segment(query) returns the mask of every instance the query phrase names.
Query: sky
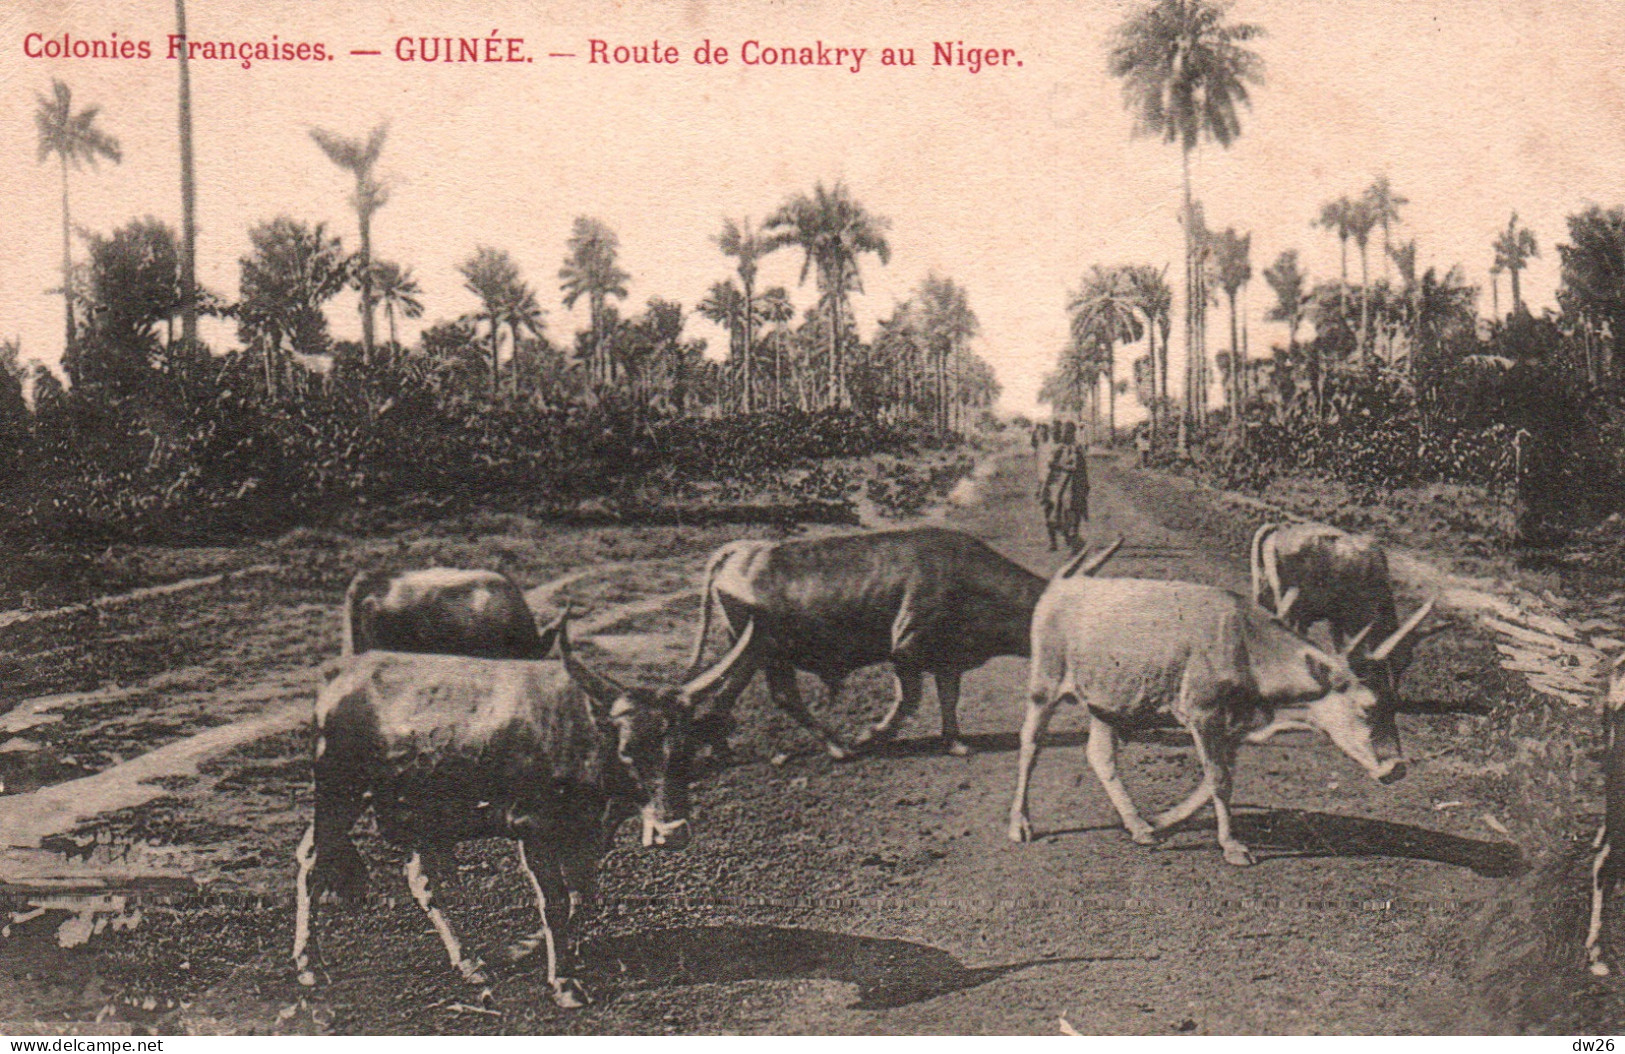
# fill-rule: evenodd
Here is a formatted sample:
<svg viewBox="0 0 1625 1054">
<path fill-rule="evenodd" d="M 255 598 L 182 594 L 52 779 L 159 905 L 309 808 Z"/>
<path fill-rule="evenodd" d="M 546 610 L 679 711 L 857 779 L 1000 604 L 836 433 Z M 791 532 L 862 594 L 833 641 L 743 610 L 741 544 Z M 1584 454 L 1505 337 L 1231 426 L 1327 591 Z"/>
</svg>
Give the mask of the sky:
<svg viewBox="0 0 1625 1054">
<path fill-rule="evenodd" d="M 390 132 L 379 168 L 392 197 L 374 219 L 374 255 L 411 266 L 423 289 L 427 324 L 475 309 L 455 268 L 481 245 L 509 250 L 547 309 L 548 334 L 566 343 L 587 317 L 559 304 L 557 275 L 573 219 L 594 215 L 618 232 L 632 312 L 657 295 L 692 308 L 733 266 L 713 244 L 725 217 L 763 219 L 791 196 L 840 179 L 869 212 L 889 220 L 890 264 L 866 258 L 855 308 L 863 336 L 933 270 L 963 285 L 982 328 L 973 348 L 995 369 L 1006 411 L 1033 412 L 1039 385 L 1066 341 L 1066 302 L 1092 264 L 1152 263 L 1178 277 L 1180 164 L 1177 148 L 1138 138 L 1105 63 L 1112 32 L 1134 5 L 1120 0 L 1039 0 L 1001 5 L 943 0 L 594 2 L 392 0 L 320 6 L 294 0 L 189 0 L 192 41 L 323 41 L 332 62 L 192 62 L 198 187 L 198 280 L 230 298 L 252 226 L 285 213 L 357 242 L 349 179 L 309 139 L 313 126 L 355 137 L 386 121 Z M 1260 272 L 1289 248 L 1317 280 L 1338 274 L 1338 240 L 1311 224 L 1323 201 L 1360 192 L 1382 173 L 1409 202 L 1395 239 L 1417 241 L 1421 267 L 1460 265 L 1489 311 L 1490 242 L 1515 210 L 1541 250 L 1524 275 L 1524 294 L 1534 311 L 1553 304 L 1566 216 L 1590 204 L 1625 205 L 1625 6 L 1614 0 L 1340 0 L 1237 0 L 1231 18 L 1261 25 L 1265 78 L 1230 150 L 1205 145 L 1194 158 L 1193 181 L 1211 227 L 1251 232 L 1255 276 L 1245 309 L 1255 356 L 1286 335 L 1263 317 L 1272 298 Z M 55 365 L 61 354 L 60 250 L 60 172 L 36 162 L 35 97 L 61 78 L 122 144 L 123 162 L 71 173 L 73 223 L 104 234 L 141 215 L 179 225 L 175 63 L 164 60 L 172 0 L 8 0 L 0 19 L 0 337 L 20 339 L 23 356 Z M 484 37 L 521 38 L 522 63 L 426 64 L 396 58 L 400 37 Z M 740 46 L 868 48 L 861 68 L 745 65 Z M 151 60 L 30 58 L 38 39 L 111 39 L 150 40 Z M 816 296 L 793 249 L 766 258 L 757 287 L 784 284 L 800 308 Z M 678 64 L 591 64 L 592 39 L 615 46 L 676 45 Z M 933 66 L 936 41 L 1013 50 L 1009 67 Z M 330 305 L 335 336 L 359 335 L 354 296 Z M 728 65 L 697 65 L 693 51 L 707 40 L 731 51 Z M 686 332 L 725 349 L 722 331 L 693 315 Z M 880 66 L 884 47 L 915 49 L 915 67 Z M 223 326 L 203 333 L 217 347 L 235 344 L 235 332 Z M 1210 349 L 1224 342 L 1228 323 L 1210 320 Z"/>
</svg>

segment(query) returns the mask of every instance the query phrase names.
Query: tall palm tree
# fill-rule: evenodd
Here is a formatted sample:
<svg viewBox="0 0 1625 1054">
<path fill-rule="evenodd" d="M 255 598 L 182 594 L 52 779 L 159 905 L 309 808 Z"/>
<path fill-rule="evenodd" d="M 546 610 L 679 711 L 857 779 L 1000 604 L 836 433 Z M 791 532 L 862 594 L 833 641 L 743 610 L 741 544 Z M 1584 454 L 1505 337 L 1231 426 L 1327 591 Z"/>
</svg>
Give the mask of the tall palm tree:
<svg viewBox="0 0 1625 1054">
<path fill-rule="evenodd" d="M 1290 363 L 1296 360 L 1296 335 L 1313 300 L 1307 274 L 1300 270 L 1297 250 L 1286 250 L 1281 253 L 1273 264 L 1264 270 L 1263 276 L 1276 296 L 1276 304 L 1270 308 L 1267 317 L 1273 321 L 1286 322 L 1289 330 L 1288 358 Z M 1321 372 L 1317 361 L 1310 372 L 1311 391 L 1318 415 L 1320 406 L 1321 384 Z"/>
<path fill-rule="evenodd" d="M 1359 349 L 1362 360 L 1369 350 L 1369 299 L 1368 252 L 1370 236 L 1377 223 L 1377 214 L 1366 199 L 1351 201 L 1346 220 L 1350 235 L 1359 249 L 1362 270 L 1361 306 Z"/>
<path fill-rule="evenodd" d="M 960 401 L 958 366 L 965 342 L 979 332 L 979 322 L 969 306 L 966 291 L 951 279 L 930 273 L 916 292 L 915 300 L 920 304 L 920 326 L 927 345 L 935 353 L 937 380 L 938 431 L 944 433 L 956 427 L 951 411 Z"/>
<path fill-rule="evenodd" d="M 1391 226 L 1401 222 L 1400 209 L 1410 203 L 1408 199 L 1395 192 L 1387 175 L 1378 176 L 1364 194 L 1364 198 L 1382 229 L 1383 243 L 1384 278 L 1389 276 L 1388 263 L 1392 255 L 1391 236 Z"/>
<path fill-rule="evenodd" d="M 187 48 L 184 43 L 180 50 L 178 65 L 178 120 L 180 153 L 182 212 L 182 238 L 180 260 L 180 278 L 182 294 L 182 340 L 190 347 L 197 339 L 197 303 L 195 257 L 196 250 L 195 199 L 195 172 L 192 134 L 191 101 Z M 183 42 L 187 38 L 185 0 L 175 0 L 177 33 Z"/>
<path fill-rule="evenodd" d="M 799 281 L 804 283 L 810 269 L 815 273 L 826 324 L 830 405 L 841 406 L 846 398 L 840 342 L 842 323 L 849 306 L 848 293 L 862 291 L 859 261 L 862 254 L 875 254 L 883 265 L 889 263 L 890 247 L 883 234 L 890 222 L 865 210 L 841 181 L 828 190 L 820 180 L 811 195 L 800 194 L 787 201 L 765 221 L 772 249 L 794 245 L 803 251 L 803 264 Z"/>
<path fill-rule="evenodd" d="M 1081 348 L 1092 342 L 1100 348 L 1110 407 L 1110 433 L 1112 441 L 1116 441 L 1115 412 L 1116 381 L 1115 372 L 1115 350 L 1118 343 L 1131 343 L 1140 339 L 1144 333 L 1140 312 L 1140 291 L 1127 268 L 1094 265 L 1078 290 L 1070 294 L 1067 309 L 1073 342 Z"/>
<path fill-rule="evenodd" d="M 795 310 L 787 292 L 783 287 L 776 286 L 765 290 L 756 300 L 753 313 L 762 323 L 773 325 L 773 406 L 776 410 L 783 405 L 783 386 L 786 345 L 788 337 L 787 325 L 794 319 Z"/>
<path fill-rule="evenodd" d="M 1206 298 L 1197 257 L 1199 245 L 1191 188 L 1190 156 L 1204 139 L 1226 148 L 1241 134 L 1238 106 L 1250 106 L 1248 84 L 1262 85 L 1262 59 L 1242 44 L 1264 35 L 1261 27 L 1250 23 L 1227 24 L 1228 5 L 1210 0 L 1150 0 L 1132 13 L 1119 28 L 1109 59 L 1109 72 L 1123 81 L 1124 102 L 1135 115 L 1135 134 L 1154 135 L 1181 148 L 1186 261 L 1186 362 L 1195 361 L 1202 355 L 1200 317 Z"/>
<path fill-rule="evenodd" d="M 1521 299 L 1520 273 L 1527 265 L 1528 260 L 1539 255 L 1536 240 L 1532 231 L 1518 225 L 1517 213 L 1513 211 L 1506 229 L 1498 234 L 1493 245 L 1496 258 L 1496 265 L 1509 274 L 1512 300 L 1512 310 L 1515 314 L 1525 309 Z"/>
<path fill-rule="evenodd" d="M 1232 227 L 1215 234 L 1211 240 L 1213 254 L 1212 265 L 1215 276 L 1227 299 L 1230 313 L 1230 382 L 1226 397 L 1230 407 L 1230 421 L 1233 437 L 1241 434 L 1240 417 L 1244 394 L 1244 377 L 1246 364 L 1242 355 L 1238 324 L 1237 296 L 1244 285 L 1251 280 L 1250 246 L 1251 234 L 1238 235 Z"/>
<path fill-rule="evenodd" d="M 363 354 L 363 364 L 370 363 L 374 347 L 374 302 L 371 262 L 371 223 L 373 214 L 389 201 L 388 187 L 374 177 L 373 171 L 387 137 L 387 125 L 381 124 L 372 129 L 365 138 L 349 138 L 317 128 L 310 129 L 310 135 L 322 151 L 335 165 L 352 174 L 356 185 L 350 201 L 358 216 L 360 247 L 357 273 L 360 281 Z"/>
<path fill-rule="evenodd" d="M 385 310 L 391 344 L 398 346 L 396 323 L 397 309 L 404 318 L 413 319 L 421 317 L 424 311 L 424 306 L 420 299 L 422 291 L 410 269 L 393 262 L 379 261 L 373 265 L 373 288 L 379 302 Z"/>
<path fill-rule="evenodd" d="M 1154 437 L 1162 428 L 1162 405 L 1168 398 L 1168 339 L 1171 327 L 1172 291 L 1166 281 L 1166 267 L 1160 270 L 1150 265 L 1137 265 L 1127 269 L 1128 281 L 1133 293 L 1136 308 L 1144 319 L 1144 328 L 1148 342 L 1148 364 L 1150 368 L 1152 398 L 1151 423 Z M 1162 338 L 1160 361 L 1157 340 L 1159 332 Z"/>
<path fill-rule="evenodd" d="M 739 366 L 742 349 L 742 335 L 745 330 L 745 320 L 749 312 L 744 294 L 730 278 L 725 281 L 713 283 L 706 297 L 696 305 L 695 310 L 703 317 L 725 328 L 729 337 L 729 352 L 727 366 L 731 372 L 743 373 Z M 740 403 L 741 408 L 746 404 L 742 397 Z"/>
<path fill-rule="evenodd" d="M 565 308 L 571 309 L 584 294 L 588 299 L 593 350 L 592 375 L 597 383 L 612 381 L 613 366 L 605 353 L 605 310 L 609 298 L 625 299 L 628 294 L 626 284 L 632 277 L 618 266 L 618 237 L 605 223 L 594 218 L 579 215 L 575 221 L 567 245 L 568 255 L 558 274 Z"/>
<path fill-rule="evenodd" d="M 755 230 L 749 217 L 737 222 L 729 217 L 724 222 L 723 231 L 714 239 L 723 254 L 736 260 L 745 302 L 749 307 L 744 316 L 742 341 L 744 350 L 743 371 L 743 413 L 753 412 L 753 381 L 755 293 L 754 288 L 759 258 L 773 248 L 772 241 Z"/>
<path fill-rule="evenodd" d="M 1346 304 L 1346 292 L 1348 284 L 1348 244 L 1352 231 L 1350 222 L 1352 217 L 1353 203 L 1346 195 L 1337 199 L 1323 203 L 1314 225 L 1333 232 L 1338 237 L 1340 245 L 1340 301 Z"/>
<path fill-rule="evenodd" d="M 40 164 L 55 154 L 61 165 L 62 197 L 63 292 L 65 304 L 65 354 L 75 343 L 75 329 L 70 230 L 69 168 L 78 169 L 85 161 L 94 166 L 103 156 L 118 164 L 122 156 L 119 141 L 95 125 L 101 107 L 91 106 L 74 113 L 71 89 L 62 81 L 53 79 L 51 98 L 36 94 L 37 106 L 35 117 L 38 138 L 37 159 Z"/>
<path fill-rule="evenodd" d="M 546 313 L 539 305 L 535 291 L 529 284 L 517 278 L 507 289 L 501 305 L 502 319 L 510 329 L 510 368 L 513 390 L 516 397 L 520 392 L 520 352 L 522 331 L 530 333 L 533 338 L 540 339 L 544 333 Z"/>
<path fill-rule="evenodd" d="M 483 310 L 475 320 L 487 322 L 491 361 L 491 396 L 494 400 L 498 393 L 500 330 L 506 321 L 505 308 L 512 297 L 513 288 L 520 283 L 518 266 L 506 251 L 483 246 L 477 248 L 475 254 L 458 267 L 465 280 L 465 288 L 479 298 Z"/>
<path fill-rule="evenodd" d="M 1492 285 L 1492 314 L 1498 321 L 1501 317 L 1499 310 L 1499 278 L 1504 269 L 1498 259 L 1489 269 Z"/>
</svg>

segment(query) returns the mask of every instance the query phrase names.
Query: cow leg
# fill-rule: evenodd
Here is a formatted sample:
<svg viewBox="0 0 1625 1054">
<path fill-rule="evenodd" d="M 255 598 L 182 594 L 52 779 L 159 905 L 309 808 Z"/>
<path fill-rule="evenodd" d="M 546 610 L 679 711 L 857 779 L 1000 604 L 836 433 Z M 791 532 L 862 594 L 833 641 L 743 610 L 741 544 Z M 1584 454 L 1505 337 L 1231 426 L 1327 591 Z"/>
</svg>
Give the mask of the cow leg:
<svg viewBox="0 0 1625 1054">
<path fill-rule="evenodd" d="M 317 861 L 316 838 L 316 826 L 314 822 L 306 829 L 296 851 L 297 862 L 295 935 L 292 952 L 299 984 L 308 988 L 317 982 L 307 953 L 314 916 L 311 888 L 312 873 Z"/>
<path fill-rule="evenodd" d="M 796 684 L 794 667 L 778 662 L 772 662 L 765 668 L 770 693 L 778 706 L 805 728 L 812 732 L 822 740 L 829 755 L 836 760 L 849 760 L 853 755 L 852 750 L 841 743 L 838 735 L 809 712 L 801 698 Z M 832 698 L 838 687 L 838 682 L 826 682 Z M 774 757 L 776 762 L 782 763 L 783 754 Z"/>
<path fill-rule="evenodd" d="M 923 672 L 911 664 L 894 662 L 896 693 L 893 705 L 882 719 L 859 737 L 853 744 L 854 749 L 862 751 L 876 744 L 890 740 L 895 734 L 899 725 L 917 710 L 922 696 Z"/>
<path fill-rule="evenodd" d="M 1158 831 L 1166 830 L 1186 820 L 1213 797 L 1213 784 L 1204 777 L 1197 787 L 1183 802 L 1159 815 L 1153 822 L 1153 827 Z"/>
<path fill-rule="evenodd" d="M 572 1009 L 587 1005 L 592 1000 L 576 980 L 560 974 L 560 967 L 569 958 L 568 939 L 571 910 L 571 899 L 560 862 L 540 840 L 529 839 L 519 842 L 519 856 L 535 896 L 542 927 L 527 941 L 533 949 L 538 943 L 545 948 L 547 959 L 547 981 L 553 1002 L 561 1008 Z"/>
<path fill-rule="evenodd" d="M 1609 841 L 1607 824 L 1599 829 L 1593 845 L 1596 852 L 1591 868 L 1592 882 L 1592 899 L 1590 921 L 1585 944 L 1590 973 L 1596 976 L 1608 976 L 1611 970 L 1603 957 L 1601 942 L 1604 919 L 1605 902 L 1613 884 L 1612 869 L 1608 867 L 1612 847 Z"/>
<path fill-rule="evenodd" d="M 1248 866 L 1256 862 L 1248 847 L 1233 836 L 1231 822 L 1230 801 L 1236 745 L 1221 732 L 1208 725 L 1200 724 L 1192 728 L 1193 740 L 1205 774 L 1205 783 L 1210 785 L 1216 820 L 1218 840 L 1226 862 L 1238 866 Z"/>
<path fill-rule="evenodd" d="M 1153 827 L 1141 816 L 1116 771 L 1115 760 L 1118 738 L 1115 729 L 1091 712 L 1087 751 L 1088 761 L 1134 841 L 1143 845 L 1156 845 L 1157 840 Z"/>
<path fill-rule="evenodd" d="M 961 672 L 956 670 L 937 670 L 934 675 L 939 706 L 941 711 L 943 749 L 949 754 L 958 757 L 970 756 L 972 750 L 960 737 L 957 710 L 960 696 Z"/>
<path fill-rule="evenodd" d="M 414 898 L 427 915 L 431 924 L 440 938 L 452 965 L 470 984 L 483 985 L 489 983 L 483 971 L 483 964 L 477 959 L 471 961 L 464 958 L 460 943 L 443 913 L 435 901 L 433 886 L 430 876 L 425 870 L 423 855 L 417 850 L 413 850 L 404 868 L 407 884 Z"/>
<path fill-rule="evenodd" d="M 349 831 L 365 805 L 359 793 L 333 793 L 328 787 L 358 787 L 360 782 L 340 777 L 324 779 L 318 776 L 315 817 L 303 835 L 296 851 L 297 862 L 295 935 L 293 952 L 299 983 L 307 987 L 315 984 L 311 952 L 320 958 L 314 935 L 316 907 L 325 889 L 331 889 L 345 899 L 353 901 L 360 898 L 366 888 L 366 866 L 349 837 Z"/>
<path fill-rule="evenodd" d="M 1016 789 L 1011 807 L 1007 834 L 1010 841 L 1029 842 L 1033 838 L 1028 811 L 1028 799 L 1030 780 L 1040 749 L 1040 741 L 1045 732 L 1058 702 L 1034 695 L 1029 701 L 1020 735 L 1020 746 Z"/>
</svg>

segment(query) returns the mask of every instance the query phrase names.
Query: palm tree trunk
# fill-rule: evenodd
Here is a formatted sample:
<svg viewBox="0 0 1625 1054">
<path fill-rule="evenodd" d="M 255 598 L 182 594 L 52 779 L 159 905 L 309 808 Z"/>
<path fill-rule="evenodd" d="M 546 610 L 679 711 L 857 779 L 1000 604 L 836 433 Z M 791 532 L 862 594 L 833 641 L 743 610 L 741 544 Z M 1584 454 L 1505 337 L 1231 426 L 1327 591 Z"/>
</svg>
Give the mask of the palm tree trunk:
<svg viewBox="0 0 1625 1054">
<path fill-rule="evenodd" d="M 753 280 L 741 275 L 745 298 L 743 326 L 744 360 L 744 411 L 747 415 L 753 412 L 753 375 L 752 352 L 754 295 L 753 294 Z"/>
<path fill-rule="evenodd" d="M 495 309 L 491 307 L 490 313 L 491 371 L 491 398 L 493 402 L 497 399 L 499 392 L 499 380 L 500 376 L 499 359 L 499 339 L 500 335 L 499 326 Z"/>
<path fill-rule="evenodd" d="M 71 276 L 70 208 L 68 168 L 66 154 L 61 155 L 62 168 L 62 241 L 63 255 L 62 259 L 63 291 L 65 310 L 65 335 L 64 358 L 72 357 L 75 341 L 75 325 Z"/>
<path fill-rule="evenodd" d="M 364 209 L 359 211 L 360 249 L 360 278 L 363 357 L 363 368 L 370 368 L 375 344 L 372 292 L 370 214 Z"/>
<path fill-rule="evenodd" d="M 395 310 L 393 302 L 386 302 L 385 306 L 386 310 L 386 317 L 389 329 L 390 339 L 391 344 L 398 347 L 398 342 L 396 328 Z"/>
<path fill-rule="evenodd" d="M 1186 416 L 1194 427 L 1198 410 L 1196 358 L 1196 309 L 1194 223 L 1190 168 L 1190 149 L 1184 147 L 1182 154 L 1183 221 L 1185 245 L 1184 261 L 1186 302 L 1185 307 L 1186 393 Z"/>
<path fill-rule="evenodd" d="M 190 91 L 186 38 L 185 0 L 175 0 L 177 32 L 182 42 L 179 58 L 179 113 L 178 117 L 180 150 L 182 211 L 182 238 L 180 264 L 180 275 L 182 302 L 182 340 L 190 345 L 197 340 L 197 315 L 195 261 L 196 241 L 195 218 L 195 180 Z"/>
<path fill-rule="evenodd" d="M 1520 281 L 1519 273 L 1522 267 L 1509 268 L 1512 300 L 1512 310 L 1514 314 L 1520 313 L 1522 307 Z"/>
<path fill-rule="evenodd" d="M 1491 272 L 1492 284 L 1492 314 L 1496 320 L 1500 320 L 1498 289 L 1499 291 L 1499 276 L 1498 272 Z"/>
<path fill-rule="evenodd" d="M 1362 280 L 1361 313 L 1360 330 L 1360 359 L 1363 366 L 1369 355 L 1368 309 L 1369 305 L 1369 288 L 1366 246 L 1361 245 Z"/>
<path fill-rule="evenodd" d="M 1239 437 L 1244 365 L 1240 357 L 1237 310 L 1237 299 L 1235 293 L 1229 293 L 1231 352 L 1230 389 L 1228 396 L 1230 404 L 1230 424 L 1233 437 Z"/>
<path fill-rule="evenodd" d="M 1114 446 L 1116 442 L 1116 385 L 1115 380 L 1116 346 L 1114 341 L 1108 341 L 1106 346 L 1107 368 L 1106 378 L 1108 393 L 1110 441 Z"/>
</svg>

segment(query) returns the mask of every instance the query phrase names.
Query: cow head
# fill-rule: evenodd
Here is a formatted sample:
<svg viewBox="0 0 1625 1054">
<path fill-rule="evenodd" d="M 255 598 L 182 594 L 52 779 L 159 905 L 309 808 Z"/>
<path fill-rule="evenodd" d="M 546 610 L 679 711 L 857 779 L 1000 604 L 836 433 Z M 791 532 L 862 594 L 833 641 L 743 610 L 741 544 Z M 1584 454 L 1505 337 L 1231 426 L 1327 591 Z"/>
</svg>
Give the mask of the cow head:
<svg viewBox="0 0 1625 1054">
<path fill-rule="evenodd" d="M 1375 692 L 1355 677 L 1344 656 L 1326 653 L 1308 644 L 1302 652 L 1307 674 L 1321 695 L 1306 704 L 1305 715 L 1308 722 L 1327 734 L 1334 744 L 1378 781 L 1387 784 L 1404 777 L 1407 768 L 1400 756 L 1399 742 L 1392 709 L 1384 705 Z"/>
<path fill-rule="evenodd" d="M 614 762 L 622 779 L 616 780 L 641 807 L 643 845 L 680 849 L 689 841 L 689 765 L 693 747 L 693 714 L 696 707 L 718 695 L 739 694 L 753 672 L 753 626 L 748 626 L 730 652 L 713 668 L 682 685 L 626 686 L 577 660 L 570 646 L 566 613 L 556 622 L 556 639 L 568 676 L 586 693 L 596 725 L 614 737 Z"/>
</svg>

